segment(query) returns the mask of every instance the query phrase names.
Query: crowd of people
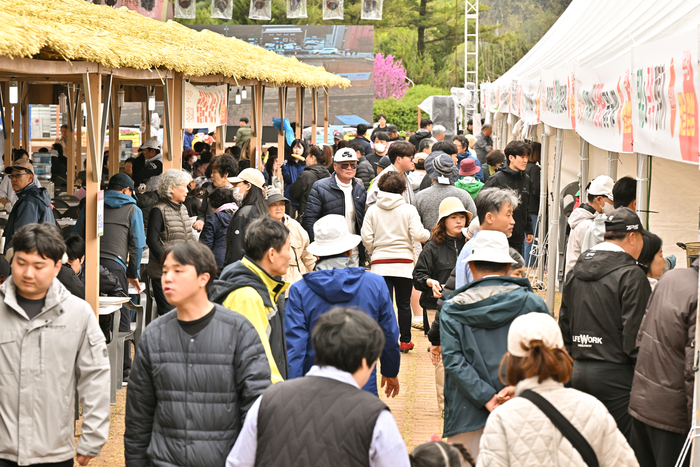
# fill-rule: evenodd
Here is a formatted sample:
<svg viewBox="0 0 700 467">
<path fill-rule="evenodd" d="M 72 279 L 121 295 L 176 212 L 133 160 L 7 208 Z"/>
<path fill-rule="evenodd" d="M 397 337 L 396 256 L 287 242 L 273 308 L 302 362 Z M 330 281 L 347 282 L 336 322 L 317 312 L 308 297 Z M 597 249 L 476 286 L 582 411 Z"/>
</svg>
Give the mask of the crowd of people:
<svg viewBox="0 0 700 467">
<path fill-rule="evenodd" d="M 235 144 L 221 154 L 186 130 L 182 169 L 163 170 L 161 145 L 148 139 L 107 185 L 100 253 L 100 293 L 122 297 L 147 280 L 159 317 L 144 329 L 134 353 L 125 344 L 122 377 L 127 388 L 124 443 L 126 466 L 368 465 L 373 466 L 672 466 L 680 454 L 689 432 L 693 397 L 698 260 L 690 268 L 674 270 L 675 258 L 663 258 L 661 239 L 645 229 L 635 213 L 635 180 L 597 177 L 586 188 L 587 195 L 571 215 L 561 307 L 556 321 L 527 278 L 539 209 L 539 142 L 512 141 L 501 151 L 494 149 L 490 125 L 482 124 L 480 134 L 451 135 L 427 118 L 407 141 L 381 116 L 375 129 L 359 124 L 353 140 L 336 134 L 333 145 L 309 145 L 303 138 L 267 153 L 263 166 L 256 169 L 244 118 Z M 12 208 L 4 234 L 8 265 L 0 261 L 0 298 L 0 466 L 55 465 L 87 465 L 107 441 L 110 423 L 108 338 L 110 326 L 84 303 L 85 216 L 83 207 L 73 232 L 63 233 L 55 224 L 47 191 L 40 187 L 27 153 L 17 152 L 0 189 L 0 201 Z M 444 420 L 443 435 L 408 452 L 393 416 L 378 394 L 391 398 L 406 390 L 399 376 L 402 353 L 417 352 L 414 341 L 416 331 L 428 336 L 435 380 L 436 404 Z M 73 435 L 76 388 L 84 418 L 76 448 Z M 131 313 L 122 307 L 119 330 L 129 331 Z"/>
</svg>

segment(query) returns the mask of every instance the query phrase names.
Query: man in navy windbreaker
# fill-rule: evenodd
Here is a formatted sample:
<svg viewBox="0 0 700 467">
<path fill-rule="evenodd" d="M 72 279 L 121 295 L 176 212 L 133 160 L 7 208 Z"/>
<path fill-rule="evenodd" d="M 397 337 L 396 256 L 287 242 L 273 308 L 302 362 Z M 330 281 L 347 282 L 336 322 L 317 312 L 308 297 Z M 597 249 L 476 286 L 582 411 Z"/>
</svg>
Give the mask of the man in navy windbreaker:
<svg viewBox="0 0 700 467">
<path fill-rule="evenodd" d="M 319 258 L 314 271 L 304 275 L 304 279 L 291 286 L 285 312 L 285 329 L 288 355 L 289 379 L 304 376 L 314 364 L 314 352 L 311 341 L 311 334 L 316 322 L 320 316 L 335 307 L 357 307 L 377 321 L 386 336 L 385 346 L 380 358 L 383 386 L 387 397 L 395 397 L 399 391 L 398 375 L 400 364 L 399 331 L 391 298 L 382 277 L 358 267 L 350 267 L 352 251 L 361 241 L 361 236 L 349 234 L 344 217 L 339 215 L 328 215 L 317 221 L 314 226 L 315 241 L 308 246 L 308 251 Z M 363 389 L 377 395 L 376 370 Z"/>
</svg>

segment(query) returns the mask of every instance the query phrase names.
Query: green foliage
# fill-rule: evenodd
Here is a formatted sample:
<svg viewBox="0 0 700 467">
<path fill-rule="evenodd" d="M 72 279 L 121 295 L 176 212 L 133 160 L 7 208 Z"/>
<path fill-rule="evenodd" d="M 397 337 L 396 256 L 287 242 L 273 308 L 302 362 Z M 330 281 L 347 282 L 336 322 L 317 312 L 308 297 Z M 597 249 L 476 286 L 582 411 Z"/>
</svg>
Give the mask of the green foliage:
<svg viewBox="0 0 700 467">
<path fill-rule="evenodd" d="M 427 98 L 434 95 L 450 95 L 449 89 L 440 88 L 427 85 L 417 85 L 409 89 L 401 100 L 392 98 L 374 101 L 374 121 L 377 121 L 377 114 L 386 114 L 387 120 L 390 124 L 396 125 L 399 131 L 407 131 L 414 132 L 418 129 L 417 118 L 417 106 Z"/>
</svg>

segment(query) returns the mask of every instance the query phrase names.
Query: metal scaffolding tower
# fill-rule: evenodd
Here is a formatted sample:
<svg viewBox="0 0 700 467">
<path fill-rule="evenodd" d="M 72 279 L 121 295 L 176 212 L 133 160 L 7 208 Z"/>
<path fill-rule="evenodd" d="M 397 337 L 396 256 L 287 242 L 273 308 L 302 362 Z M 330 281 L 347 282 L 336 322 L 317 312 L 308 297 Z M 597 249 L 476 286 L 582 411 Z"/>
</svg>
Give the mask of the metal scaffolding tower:
<svg viewBox="0 0 700 467">
<path fill-rule="evenodd" d="M 465 90 L 469 90 L 474 93 L 472 97 L 469 101 L 465 110 L 465 128 L 467 119 L 472 115 L 478 111 L 479 94 L 478 67 L 479 37 L 479 21 L 478 17 L 479 11 L 479 0 L 465 0 L 465 45 L 464 50 L 465 54 L 464 59 L 465 63 L 464 84 Z M 470 33 L 470 25 L 473 32 Z"/>
</svg>

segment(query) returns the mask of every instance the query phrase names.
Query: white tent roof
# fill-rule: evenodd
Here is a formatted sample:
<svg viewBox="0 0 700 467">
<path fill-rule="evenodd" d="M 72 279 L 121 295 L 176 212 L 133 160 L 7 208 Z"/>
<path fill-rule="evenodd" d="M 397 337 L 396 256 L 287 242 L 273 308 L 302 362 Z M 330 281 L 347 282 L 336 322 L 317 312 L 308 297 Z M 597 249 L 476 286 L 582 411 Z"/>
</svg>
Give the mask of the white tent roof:
<svg viewBox="0 0 700 467">
<path fill-rule="evenodd" d="M 517 77 L 521 80 L 538 79 L 540 70 L 556 68 L 577 60 L 580 66 L 590 68 L 601 66 L 631 51 L 632 46 L 659 39 L 698 27 L 700 23 L 700 2 L 696 0 L 574 0 L 557 21 L 536 45 L 516 64 L 495 83 L 510 82 L 511 78 Z"/>
</svg>

